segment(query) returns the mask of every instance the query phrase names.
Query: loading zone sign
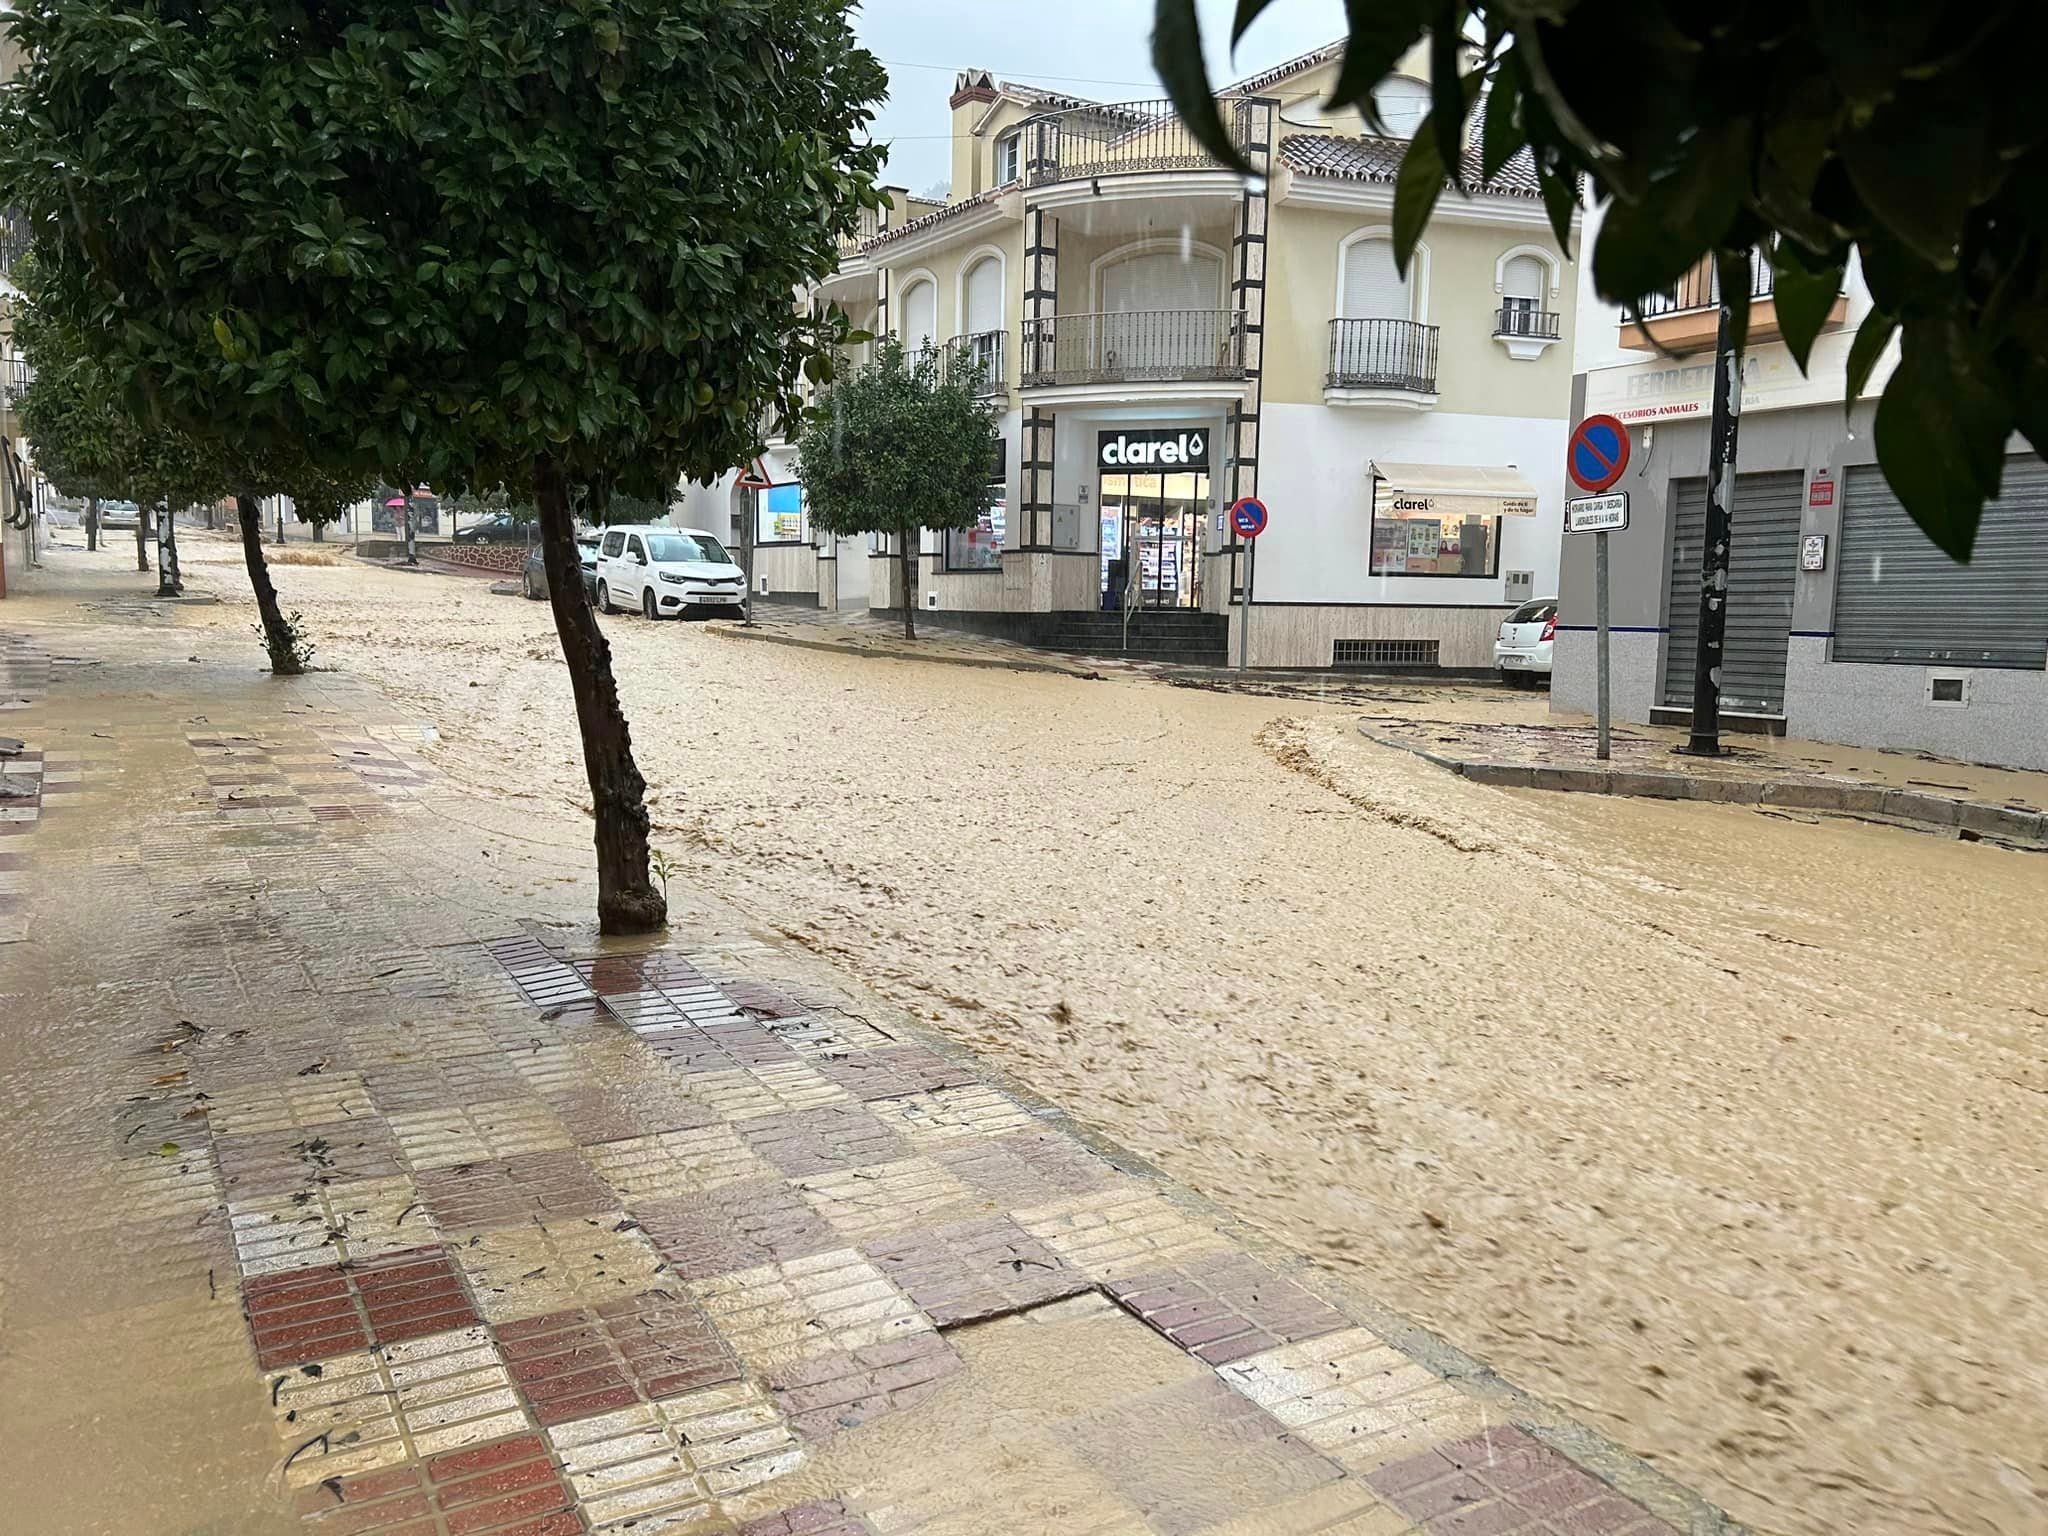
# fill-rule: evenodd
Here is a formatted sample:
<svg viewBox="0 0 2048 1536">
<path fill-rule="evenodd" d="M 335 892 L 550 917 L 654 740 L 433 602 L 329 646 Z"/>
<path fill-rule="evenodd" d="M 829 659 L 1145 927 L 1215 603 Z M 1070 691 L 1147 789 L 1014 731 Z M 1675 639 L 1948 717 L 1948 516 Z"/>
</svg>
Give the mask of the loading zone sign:
<svg viewBox="0 0 2048 1536">
<path fill-rule="evenodd" d="M 1566 503 L 1566 533 L 1610 532 L 1624 530 L 1628 524 L 1628 494 L 1623 492 L 1568 499 Z"/>
</svg>

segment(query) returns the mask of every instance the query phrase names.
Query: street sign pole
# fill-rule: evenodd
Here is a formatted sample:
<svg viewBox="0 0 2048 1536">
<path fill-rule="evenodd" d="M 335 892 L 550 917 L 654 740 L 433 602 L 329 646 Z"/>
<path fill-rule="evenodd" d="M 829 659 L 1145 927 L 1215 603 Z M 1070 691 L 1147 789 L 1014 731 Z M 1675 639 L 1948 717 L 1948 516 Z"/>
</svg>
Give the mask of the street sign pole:
<svg viewBox="0 0 2048 1536">
<path fill-rule="evenodd" d="M 1232 505 L 1229 519 L 1231 528 L 1246 547 L 1246 562 L 1240 623 L 1238 670 L 1242 672 L 1248 669 L 1249 638 L 1249 622 L 1254 588 L 1257 541 L 1268 525 L 1269 513 L 1264 503 L 1256 497 L 1246 496 Z"/>
<path fill-rule="evenodd" d="M 1566 500 L 1565 531 L 1568 536 L 1590 532 L 1595 538 L 1596 617 L 1597 758 L 1602 761 L 1609 760 L 1611 742 L 1609 533 L 1628 527 L 1628 493 L 1600 493 Z M 1602 475 L 1585 477 L 1599 481 L 1606 477 Z M 1619 435 L 1622 430 L 1617 422 L 1613 430 Z M 1625 462 L 1625 449 L 1617 455 Z"/>
<path fill-rule="evenodd" d="M 1610 638 L 1609 613 L 1609 533 L 1603 530 L 1596 533 L 1597 709 L 1597 759 L 1604 762 L 1610 759 Z"/>
<path fill-rule="evenodd" d="M 1247 564 L 1240 624 L 1238 670 L 1242 672 L 1248 669 L 1249 620 L 1255 574 L 1256 552 L 1258 540 L 1254 538 L 1247 541 Z"/>
</svg>

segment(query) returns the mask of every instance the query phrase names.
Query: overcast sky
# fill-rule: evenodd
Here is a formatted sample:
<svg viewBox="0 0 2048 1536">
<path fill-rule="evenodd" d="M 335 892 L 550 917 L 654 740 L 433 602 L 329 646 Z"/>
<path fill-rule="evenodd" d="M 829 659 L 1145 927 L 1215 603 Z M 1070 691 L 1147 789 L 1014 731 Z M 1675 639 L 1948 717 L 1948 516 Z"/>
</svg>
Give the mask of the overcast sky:
<svg viewBox="0 0 2048 1536">
<path fill-rule="evenodd" d="M 1149 62 L 1153 0 L 865 0 L 854 20 L 862 42 L 889 67 L 891 95 L 878 114 L 874 136 L 892 145 L 885 179 L 921 195 L 950 174 L 949 98 L 955 71 L 983 67 L 1003 78 L 1106 100 L 1146 99 L 1164 95 Z M 1228 35 L 1236 0 L 1197 0 L 1212 77 L 1219 82 L 1256 72 L 1339 37 L 1344 33 L 1343 0 L 1277 0 L 1249 31 L 1233 60 L 1228 53 Z"/>
</svg>

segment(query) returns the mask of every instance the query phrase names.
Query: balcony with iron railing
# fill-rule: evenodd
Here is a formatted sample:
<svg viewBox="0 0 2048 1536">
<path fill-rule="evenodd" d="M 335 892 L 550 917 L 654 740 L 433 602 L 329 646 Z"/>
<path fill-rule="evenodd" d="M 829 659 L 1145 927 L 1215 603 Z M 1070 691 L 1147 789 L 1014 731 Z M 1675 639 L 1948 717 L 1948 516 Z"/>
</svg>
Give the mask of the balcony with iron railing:
<svg viewBox="0 0 2048 1536">
<path fill-rule="evenodd" d="M 1006 331 L 990 330 L 952 338 L 946 345 L 943 365 L 949 378 L 973 379 L 977 393 L 985 397 L 1005 395 L 1009 391 L 1006 364 Z"/>
<path fill-rule="evenodd" d="M 1330 321 L 1329 358 L 1324 397 L 1332 403 L 1388 403 L 1419 407 L 1432 403 L 1437 393 L 1439 331 L 1436 326 L 1398 319 L 1338 319 Z"/>
<path fill-rule="evenodd" d="M 1520 361 L 1531 361 L 1541 358 L 1548 348 L 1561 340 L 1561 314 L 1537 309 L 1533 301 L 1510 299 L 1495 311 L 1492 335 L 1511 358 Z"/>
<path fill-rule="evenodd" d="M 1022 384 L 1026 389 L 1113 384 L 1171 384 L 1240 381 L 1245 377 L 1245 318 L 1242 310 L 1145 310 L 1068 314 L 1025 320 L 1022 332 Z"/>
<path fill-rule="evenodd" d="M 0 358 L 0 396 L 10 409 L 17 404 L 21 396 L 35 380 L 35 370 L 22 358 Z"/>
<path fill-rule="evenodd" d="M 1506 305 L 1497 310 L 1495 315 L 1494 334 L 1497 338 L 1521 338 L 1547 340 L 1560 340 L 1561 318 L 1559 314 L 1515 305 Z"/>
<path fill-rule="evenodd" d="M 1027 119 L 1021 130 L 1024 184 L 1031 189 L 1066 182 L 1145 173 L 1226 172 L 1227 168 L 1199 144 L 1169 101 L 1156 100 L 1082 106 Z M 1244 148 L 1270 143 L 1274 102 L 1265 98 L 1244 98 L 1220 102 L 1223 119 L 1234 143 Z"/>
<path fill-rule="evenodd" d="M 1721 290 L 1716 262 L 1708 258 L 1687 271 L 1670 291 L 1643 296 L 1638 305 L 1640 318 L 1625 314 L 1619 327 L 1619 342 L 1622 347 L 1682 353 L 1711 349 L 1716 343 Z M 1775 275 L 1769 250 L 1759 247 L 1748 255 L 1749 342 L 1774 340 L 1781 334 L 1775 308 Z M 1838 327 L 1847 321 L 1847 298 L 1839 293 L 1821 328 Z"/>
</svg>

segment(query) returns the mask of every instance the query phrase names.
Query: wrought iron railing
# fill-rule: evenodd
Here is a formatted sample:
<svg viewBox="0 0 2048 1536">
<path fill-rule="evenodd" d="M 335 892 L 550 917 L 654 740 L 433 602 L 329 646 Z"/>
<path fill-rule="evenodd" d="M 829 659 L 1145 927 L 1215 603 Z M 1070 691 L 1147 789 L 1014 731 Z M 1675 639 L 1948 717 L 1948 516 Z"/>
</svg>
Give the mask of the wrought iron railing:
<svg viewBox="0 0 2048 1536">
<path fill-rule="evenodd" d="M 1439 335 L 1437 326 L 1395 319 L 1336 319 L 1330 322 L 1329 366 L 1325 385 L 1334 388 L 1390 388 L 1429 394 L 1436 393 Z"/>
<path fill-rule="evenodd" d="M 10 405 L 18 400 L 35 378 L 35 370 L 22 358 L 0 358 L 0 393 Z"/>
<path fill-rule="evenodd" d="M 1501 307 L 1496 313 L 1495 336 L 1555 339 L 1560 338 L 1560 314 L 1510 305 Z"/>
<path fill-rule="evenodd" d="M 1227 310 L 1157 310 L 1070 314 L 1026 320 L 1023 327 L 1022 382 L 1027 386 L 1103 383 L 1233 380 L 1245 377 L 1245 322 L 1243 310 Z"/>
<path fill-rule="evenodd" d="M 857 250 L 860 245 L 883 231 L 886 227 L 886 217 L 882 210 L 865 207 L 859 210 L 856 231 L 850 235 L 843 234 L 838 237 L 838 250 L 842 256 Z"/>
<path fill-rule="evenodd" d="M 1721 302 L 1717 264 L 1710 258 L 1694 266 L 1680 279 L 1671 292 L 1646 295 L 1640 301 L 1640 314 L 1645 319 L 1692 310 L 1717 308 Z M 1774 274 L 1768 250 L 1756 248 L 1749 255 L 1751 299 L 1770 297 L 1774 292 Z"/>
<path fill-rule="evenodd" d="M 1198 142 L 1168 100 L 1153 100 L 1077 107 L 1028 119 L 1022 126 L 1023 180 L 1030 186 L 1127 173 L 1224 169 Z M 1273 102 L 1264 98 L 1244 98 L 1220 104 L 1234 144 L 1248 151 L 1269 139 Z"/>
<path fill-rule="evenodd" d="M 1007 390 L 1006 353 L 1006 331 L 991 330 L 955 337 L 946 344 L 945 365 L 949 377 L 971 375 L 977 380 L 977 392 L 984 395 L 1002 394 Z"/>
<path fill-rule="evenodd" d="M 31 242 L 29 225 L 20 210 L 11 207 L 0 211 L 0 275 L 12 279 L 18 262 L 29 252 Z"/>
</svg>

